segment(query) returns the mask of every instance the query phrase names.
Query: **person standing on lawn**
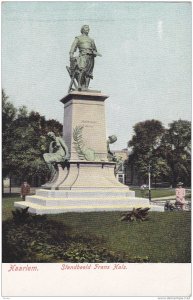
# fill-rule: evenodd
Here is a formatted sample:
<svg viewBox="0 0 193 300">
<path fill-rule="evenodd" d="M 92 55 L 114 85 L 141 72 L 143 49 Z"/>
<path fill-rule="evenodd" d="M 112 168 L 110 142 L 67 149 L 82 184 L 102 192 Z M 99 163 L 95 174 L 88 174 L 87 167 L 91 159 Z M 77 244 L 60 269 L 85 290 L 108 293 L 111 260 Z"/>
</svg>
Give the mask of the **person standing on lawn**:
<svg viewBox="0 0 193 300">
<path fill-rule="evenodd" d="M 26 194 L 27 195 L 31 194 L 30 193 L 30 185 L 26 182 L 28 181 L 24 181 L 22 185 L 21 186 L 21 190 L 20 195 L 21 193 L 21 198 L 25 201 Z"/>
<path fill-rule="evenodd" d="M 180 182 L 177 184 L 176 193 L 176 204 L 180 206 L 183 211 L 185 208 L 185 188 L 181 187 L 184 185 L 182 184 L 184 183 Z"/>
</svg>

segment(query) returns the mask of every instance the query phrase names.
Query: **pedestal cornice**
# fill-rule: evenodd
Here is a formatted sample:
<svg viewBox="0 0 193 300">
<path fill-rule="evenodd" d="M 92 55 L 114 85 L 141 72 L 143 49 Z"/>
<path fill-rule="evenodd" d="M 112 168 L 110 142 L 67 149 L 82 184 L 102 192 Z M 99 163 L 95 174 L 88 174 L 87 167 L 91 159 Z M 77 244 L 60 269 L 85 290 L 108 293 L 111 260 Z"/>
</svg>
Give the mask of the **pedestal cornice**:
<svg viewBox="0 0 193 300">
<path fill-rule="evenodd" d="M 65 104 L 72 99 L 83 100 L 100 101 L 104 101 L 110 96 L 100 93 L 102 92 L 98 92 L 92 91 L 94 92 L 86 91 L 73 91 L 68 94 L 63 98 L 60 101 L 64 104 Z"/>
</svg>

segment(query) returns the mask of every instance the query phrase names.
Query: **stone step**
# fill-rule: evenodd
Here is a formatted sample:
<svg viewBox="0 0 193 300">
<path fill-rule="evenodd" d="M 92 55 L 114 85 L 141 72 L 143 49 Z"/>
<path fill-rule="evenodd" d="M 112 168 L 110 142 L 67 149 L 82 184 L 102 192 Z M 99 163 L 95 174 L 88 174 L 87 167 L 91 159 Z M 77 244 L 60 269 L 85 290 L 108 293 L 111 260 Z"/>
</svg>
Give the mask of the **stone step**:
<svg viewBox="0 0 193 300">
<path fill-rule="evenodd" d="M 135 207 L 136 208 L 140 207 L 142 208 L 149 207 L 153 211 L 163 211 L 163 207 L 154 205 L 153 206 L 147 205 L 140 205 L 136 203 L 136 205 L 123 204 L 113 205 L 92 205 L 82 205 L 74 206 L 76 205 L 70 206 L 44 206 L 29 202 L 25 201 L 18 201 L 20 202 L 15 202 L 14 205 L 17 208 L 24 208 L 29 207 L 29 212 L 32 213 L 41 215 L 46 214 L 54 214 L 72 212 L 82 212 L 103 211 L 127 211 L 131 210 Z"/>
<path fill-rule="evenodd" d="M 26 201 L 31 203 L 35 203 L 39 205 L 48 206 L 61 206 L 66 205 L 71 206 L 76 205 L 74 206 L 87 204 L 92 205 L 114 205 L 118 205 L 123 202 L 123 203 L 127 203 L 129 205 L 135 205 L 136 203 L 140 205 L 149 205 L 149 200 L 145 198 L 126 197 L 124 196 L 111 196 L 103 198 L 101 197 L 97 197 L 97 195 L 93 195 L 93 197 L 85 197 L 79 198 L 81 197 L 75 198 L 76 197 L 71 198 L 71 197 L 67 198 L 65 197 L 61 198 L 49 197 L 45 197 L 37 195 L 33 195 L 35 196 L 28 196 L 26 197 Z"/>
<path fill-rule="evenodd" d="M 50 190 L 40 189 L 36 191 L 36 195 L 41 196 L 55 198 L 76 198 L 81 197 L 79 198 L 88 197 L 98 197 L 102 198 L 107 197 L 116 196 L 135 197 L 135 192 L 133 191 L 128 190 L 128 188 L 124 189 L 119 189 L 115 188 L 117 189 L 91 189 L 71 190 Z"/>
</svg>

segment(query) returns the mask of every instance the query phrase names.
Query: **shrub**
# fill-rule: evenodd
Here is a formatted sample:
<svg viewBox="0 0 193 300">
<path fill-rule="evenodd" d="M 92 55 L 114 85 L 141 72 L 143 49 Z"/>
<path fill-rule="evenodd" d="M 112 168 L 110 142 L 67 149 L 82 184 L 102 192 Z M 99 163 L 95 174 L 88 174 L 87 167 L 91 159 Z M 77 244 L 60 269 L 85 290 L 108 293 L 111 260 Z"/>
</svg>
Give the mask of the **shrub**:
<svg viewBox="0 0 193 300">
<path fill-rule="evenodd" d="M 121 220 L 122 221 L 132 222 L 133 221 L 145 221 L 149 219 L 148 212 L 150 208 L 143 208 L 145 209 L 139 208 L 133 208 L 133 210 L 127 213 L 122 215 Z"/>
<path fill-rule="evenodd" d="M 29 207 L 27 207 L 23 209 L 21 208 L 19 208 L 14 211 L 12 211 L 13 219 L 16 224 L 21 224 L 26 222 L 28 218 L 29 220 L 31 216 L 30 215 L 28 211 Z"/>
</svg>

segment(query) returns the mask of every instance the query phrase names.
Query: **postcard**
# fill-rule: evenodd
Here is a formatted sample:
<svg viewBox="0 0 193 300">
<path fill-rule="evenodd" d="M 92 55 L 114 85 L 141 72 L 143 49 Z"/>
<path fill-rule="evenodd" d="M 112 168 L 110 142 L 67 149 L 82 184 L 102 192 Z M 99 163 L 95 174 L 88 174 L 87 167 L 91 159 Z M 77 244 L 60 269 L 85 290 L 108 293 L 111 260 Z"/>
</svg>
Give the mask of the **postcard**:
<svg viewBox="0 0 193 300">
<path fill-rule="evenodd" d="M 164 300 L 168 297 L 182 297 L 189 300 L 191 293 L 191 2 L 105 2 L 5 1 L 2 5 L 2 207 L 2 297 L 17 297 L 117 296 L 140 297 L 149 296 Z"/>
</svg>

